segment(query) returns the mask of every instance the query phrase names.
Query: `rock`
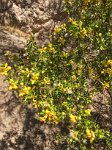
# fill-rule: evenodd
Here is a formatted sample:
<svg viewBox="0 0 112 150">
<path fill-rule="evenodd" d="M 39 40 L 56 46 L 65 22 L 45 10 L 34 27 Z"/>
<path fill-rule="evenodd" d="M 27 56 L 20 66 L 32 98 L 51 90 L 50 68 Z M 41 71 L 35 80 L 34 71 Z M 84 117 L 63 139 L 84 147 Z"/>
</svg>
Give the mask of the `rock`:
<svg viewBox="0 0 112 150">
<path fill-rule="evenodd" d="M 25 44 L 27 39 L 26 36 L 28 37 L 28 35 L 22 32 L 15 28 L 16 29 L 9 27 L 11 28 L 4 27 L 0 26 L 0 59 L 3 59 L 3 55 L 4 55 L 6 51 L 19 52 L 20 50 L 24 48 Z"/>
<path fill-rule="evenodd" d="M 41 41 L 40 40 L 44 42 L 44 39 L 49 39 L 49 36 L 55 25 L 61 24 L 63 21 L 67 16 L 67 15 L 64 11 L 63 0 L 23 0 L 1 0 L 0 5 L 0 23 L 2 24 L 15 26 L 27 33 L 32 33 L 30 32 L 36 33 L 40 32 L 39 38 L 37 40 Z"/>
</svg>

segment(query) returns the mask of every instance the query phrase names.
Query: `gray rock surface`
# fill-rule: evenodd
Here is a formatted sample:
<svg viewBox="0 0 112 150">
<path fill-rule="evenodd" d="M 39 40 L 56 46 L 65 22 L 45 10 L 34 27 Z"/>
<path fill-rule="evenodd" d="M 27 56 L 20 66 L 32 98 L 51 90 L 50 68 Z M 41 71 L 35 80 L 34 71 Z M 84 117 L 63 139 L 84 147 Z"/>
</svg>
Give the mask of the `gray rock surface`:
<svg viewBox="0 0 112 150">
<path fill-rule="evenodd" d="M 15 52 L 16 53 L 20 51 L 22 49 L 23 49 L 27 41 L 27 38 L 23 37 L 24 36 L 19 36 L 17 32 L 13 32 L 9 31 L 5 28 L 1 26 L 0 27 L 0 60 L 4 60 L 4 55 L 6 52 L 7 51 Z"/>
<path fill-rule="evenodd" d="M 63 0 L 1 0 L 0 3 L 0 23 L 2 24 L 15 26 L 20 28 L 25 32 L 29 33 L 30 32 L 37 33 L 36 36 L 37 40 L 42 42 L 43 41 L 46 43 L 49 38 L 49 36 L 51 32 L 56 25 L 58 25 L 63 22 L 67 15 L 66 14 L 64 11 Z"/>
</svg>

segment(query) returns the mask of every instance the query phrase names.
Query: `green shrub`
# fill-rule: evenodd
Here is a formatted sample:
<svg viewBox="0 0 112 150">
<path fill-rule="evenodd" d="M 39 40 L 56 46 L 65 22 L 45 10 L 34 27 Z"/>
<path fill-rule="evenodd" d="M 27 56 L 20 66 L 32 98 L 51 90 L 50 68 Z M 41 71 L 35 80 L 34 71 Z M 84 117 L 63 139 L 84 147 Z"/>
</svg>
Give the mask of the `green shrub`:
<svg viewBox="0 0 112 150">
<path fill-rule="evenodd" d="M 11 65 L 12 69 L 6 64 L 1 66 L 1 70 L 2 74 L 7 75 L 8 71 L 9 90 L 16 90 L 20 94 L 18 94 L 25 103 L 31 103 L 33 107 L 37 110 L 39 120 L 45 123 L 49 123 L 56 124 L 65 125 L 66 129 L 64 133 L 61 136 L 62 139 L 67 142 L 68 149 L 77 149 L 77 147 L 82 150 L 89 149 L 95 149 L 95 143 L 105 141 L 107 146 L 112 146 L 109 143 L 109 132 L 101 128 L 99 124 L 95 121 L 91 114 L 90 103 L 92 106 L 92 101 L 95 94 L 99 91 L 108 90 L 106 91 L 111 91 L 112 69 L 112 55 L 110 41 L 111 41 L 110 14 L 111 8 L 111 4 L 109 0 L 105 1 L 99 0 L 65 0 L 65 10 L 68 14 L 68 20 L 63 24 L 59 27 L 54 29 L 49 45 L 39 48 L 38 48 L 32 35 L 31 38 L 28 42 L 24 50 L 17 55 L 8 53 L 6 54 L 12 59 L 13 65 Z M 92 86 L 88 85 L 90 80 L 92 82 Z"/>
</svg>

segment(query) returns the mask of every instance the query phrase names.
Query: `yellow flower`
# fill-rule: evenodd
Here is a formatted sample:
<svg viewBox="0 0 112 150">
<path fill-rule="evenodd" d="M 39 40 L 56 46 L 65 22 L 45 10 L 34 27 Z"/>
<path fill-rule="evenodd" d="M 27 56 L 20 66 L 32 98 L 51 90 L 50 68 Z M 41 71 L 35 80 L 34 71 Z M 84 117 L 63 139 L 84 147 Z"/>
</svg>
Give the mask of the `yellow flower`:
<svg viewBox="0 0 112 150">
<path fill-rule="evenodd" d="M 50 79 L 47 77 L 46 76 L 43 80 L 43 83 L 46 84 L 50 84 Z"/>
<path fill-rule="evenodd" d="M 90 140 L 91 144 L 95 138 L 95 135 L 93 131 L 88 129 L 87 127 L 86 132 L 86 138 Z"/>
<path fill-rule="evenodd" d="M 77 73 L 79 75 L 81 75 L 82 71 L 82 69 L 80 68 L 78 68 Z"/>
<path fill-rule="evenodd" d="M 59 42 L 64 45 L 65 41 L 61 36 L 58 40 L 58 42 Z"/>
<path fill-rule="evenodd" d="M 0 74 L 7 76 L 9 70 L 11 70 L 11 68 L 12 67 L 8 66 L 7 62 L 3 67 L 1 65 L 0 70 Z"/>
<path fill-rule="evenodd" d="M 90 109 L 86 109 L 85 111 L 86 115 L 90 116 L 89 115 L 91 114 L 91 110 Z"/>
<path fill-rule="evenodd" d="M 30 68 L 26 68 L 26 73 L 30 74 L 31 72 L 32 71 L 28 69 Z"/>
<path fill-rule="evenodd" d="M 96 80 L 100 77 L 96 74 L 94 76 L 93 74 L 93 79 Z"/>
<path fill-rule="evenodd" d="M 104 68 L 101 72 L 101 74 L 104 74 L 105 72 Z"/>
<path fill-rule="evenodd" d="M 104 66 L 105 67 L 109 66 L 108 65 L 106 61 L 102 61 L 102 63 Z"/>
<path fill-rule="evenodd" d="M 99 33 L 99 37 L 103 36 L 102 35 L 102 33 Z"/>
<path fill-rule="evenodd" d="M 72 94 L 73 92 L 71 88 L 64 88 L 63 91 L 68 94 Z"/>
<path fill-rule="evenodd" d="M 85 28 L 83 28 L 80 33 L 81 38 L 85 38 L 83 37 L 87 36 L 87 32 Z"/>
<path fill-rule="evenodd" d="M 51 121 L 57 124 L 59 123 L 59 120 L 56 115 L 55 112 L 47 110 L 46 111 L 45 113 L 47 113 L 42 117 L 39 118 L 40 121 L 46 122 L 47 120 L 50 121 Z"/>
<path fill-rule="evenodd" d="M 73 75 L 72 78 L 72 80 L 76 81 L 76 79 L 77 79 L 75 75 Z"/>
<path fill-rule="evenodd" d="M 103 88 L 109 88 L 110 87 L 108 82 L 104 82 L 103 84 Z"/>
<path fill-rule="evenodd" d="M 112 66 L 112 60 L 108 60 L 107 62 L 107 66 L 108 65 Z"/>
<path fill-rule="evenodd" d="M 38 108 L 39 106 L 38 102 L 36 101 L 38 100 L 33 99 L 33 106 L 34 108 Z"/>
<path fill-rule="evenodd" d="M 36 74 L 33 74 L 30 80 L 33 85 L 36 81 L 37 81 L 39 77 L 39 73 L 34 73 Z"/>
<path fill-rule="evenodd" d="M 89 5 L 87 4 L 91 1 L 89 0 L 85 0 L 83 1 L 84 5 L 84 6 Z"/>
<path fill-rule="evenodd" d="M 28 78 L 31 74 L 32 72 L 33 71 L 29 70 L 29 68 L 24 69 L 26 70 L 21 70 L 21 73 L 27 75 Z"/>
<path fill-rule="evenodd" d="M 54 29 L 54 33 L 59 33 L 62 29 L 59 27 Z"/>
<path fill-rule="evenodd" d="M 62 30 L 63 29 L 66 29 L 66 24 L 65 23 L 61 25 Z"/>
<path fill-rule="evenodd" d="M 17 82 L 12 79 L 10 79 L 9 84 L 9 90 L 16 89 L 18 88 L 17 83 Z"/>
<path fill-rule="evenodd" d="M 70 114 L 69 117 L 71 123 L 75 123 L 77 120 L 77 116 Z"/>
<path fill-rule="evenodd" d="M 69 22 L 74 25 L 77 26 L 78 26 L 77 22 L 72 18 L 69 18 Z"/>
<path fill-rule="evenodd" d="M 70 137 L 73 139 L 77 140 L 78 138 L 77 139 L 78 133 L 79 132 L 72 130 L 70 130 Z"/>
<path fill-rule="evenodd" d="M 108 68 L 104 71 L 110 75 L 112 75 L 112 69 Z"/>
<path fill-rule="evenodd" d="M 42 53 L 46 52 L 47 48 L 48 47 L 43 47 L 38 50 L 41 54 Z"/>
<path fill-rule="evenodd" d="M 50 121 L 52 121 L 57 124 L 59 123 L 59 121 L 55 113 L 56 112 L 46 110 L 47 119 Z"/>
<path fill-rule="evenodd" d="M 51 42 L 48 46 L 49 48 L 49 52 L 55 52 L 55 48 L 53 46 Z"/>
<path fill-rule="evenodd" d="M 71 60 L 68 62 L 72 65 L 74 65 L 74 61 L 72 60 Z"/>
<path fill-rule="evenodd" d="M 31 87 L 27 87 L 25 86 L 24 88 L 20 90 L 19 96 L 23 96 L 28 95 L 31 89 Z"/>
<path fill-rule="evenodd" d="M 39 117 L 39 120 L 45 123 L 47 119 L 47 115 L 43 116 L 45 117 Z"/>
</svg>

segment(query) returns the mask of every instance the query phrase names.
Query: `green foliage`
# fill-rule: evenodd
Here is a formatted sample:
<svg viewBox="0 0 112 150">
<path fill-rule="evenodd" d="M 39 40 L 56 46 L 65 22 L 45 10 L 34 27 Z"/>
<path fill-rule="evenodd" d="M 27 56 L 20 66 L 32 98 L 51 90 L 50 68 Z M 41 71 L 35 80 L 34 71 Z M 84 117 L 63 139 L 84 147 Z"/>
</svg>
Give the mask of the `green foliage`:
<svg viewBox="0 0 112 150">
<path fill-rule="evenodd" d="M 24 50 L 17 56 L 13 54 L 7 53 L 6 55 L 10 56 L 13 62 L 12 69 L 7 69 L 8 67 L 1 66 L 2 75 L 5 69 L 6 76 L 9 71 L 8 77 L 9 83 L 9 90 L 17 90 L 20 96 L 25 103 L 31 103 L 33 107 L 37 110 L 39 120 L 45 123 L 50 123 L 62 125 L 66 126 L 65 132 L 61 135 L 61 139 L 67 142 L 68 149 L 77 149 L 77 147 L 82 150 L 91 149 L 95 149 L 95 143 L 103 141 L 108 142 L 105 144 L 109 145 L 109 132 L 102 129 L 100 127 L 94 120 L 91 114 L 91 111 L 89 107 L 92 103 L 92 99 L 97 92 L 105 90 L 111 91 L 112 69 L 112 56 L 111 47 L 110 43 L 111 39 L 110 16 L 111 4 L 109 0 L 105 1 L 105 3 L 101 0 L 65 0 L 65 11 L 67 11 L 69 18 L 67 22 L 63 24 L 59 27 L 55 29 L 52 35 L 50 44 L 45 47 L 37 48 L 36 43 L 33 37 L 29 40 Z M 92 85 L 89 89 L 88 80 L 92 81 Z"/>
</svg>

